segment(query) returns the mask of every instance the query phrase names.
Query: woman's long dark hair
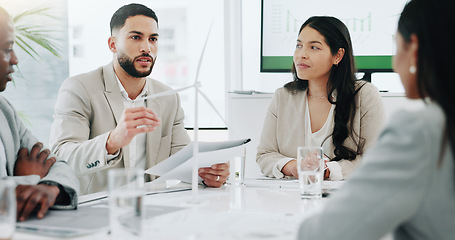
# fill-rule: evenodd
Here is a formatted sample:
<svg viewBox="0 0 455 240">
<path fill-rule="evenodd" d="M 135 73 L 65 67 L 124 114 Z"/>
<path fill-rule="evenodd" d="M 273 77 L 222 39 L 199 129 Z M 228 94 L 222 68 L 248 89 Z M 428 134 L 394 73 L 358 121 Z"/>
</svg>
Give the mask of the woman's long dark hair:
<svg viewBox="0 0 455 240">
<path fill-rule="evenodd" d="M 353 121 L 356 111 L 356 106 L 355 97 L 362 86 L 356 88 L 355 84 L 356 80 L 355 74 L 356 70 L 354 62 L 353 52 L 351 40 L 349 32 L 347 28 L 341 21 L 336 18 L 327 16 L 315 16 L 308 19 L 300 28 L 299 33 L 307 26 L 316 30 L 324 37 L 326 42 L 330 48 L 333 56 L 337 54 L 341 47 L 345 50 L 344 56 L 337 66 L 332 66 L 327 86 L 327 92 L 328 100 L 331 104 L 335 104 L 334 128 L 331 136 L 333 140 L 335 158 L 331 159 L 333 161 L 338 161 L 342 159 L 353 160 L 358 155 L 363 153 L 363 148 L 365 140 L 362 137 L 357 144 L 357 149 L 351 149 L 343 145 L 344 141 L 349 137 L 354 141 L 356 135 L 360 137 L 353 129 Z M 306 90 L 308 87 L 308 80 L 298 78 L 295 68 L 295 63 L 292 67 L 292 72 L 294 80 L 288 83 L 283 87 L 293 93 Z M 331 98 L 332 94 L 336 89 L 336 102 Z"/>
<path fill-rule="evenodd" d="M 455 88 L 454 73 L 453 69 L 455 65 L 455 44 L 452 37 L 455 36 L 455 16 L 453 13 L 455 10 L 455 1 L 451 0 L 411 0 L 405 7 L 400 17 L 398 24 L 398 32 L 402 35 L 405 42 L 409 43 L 411 39 L 411 35 L 415 34 L 418 40 L 417 67 L 416 78 L 419 93 L 421 97 L 428 97 L 441 106 L 445 114 L 446 120 L 446 126 L 444 139 L 444 143 L 441 149 L 441 157 L 444 152 L 445 147 L 448 141 L 451 147 L 453 155 L 455 156 Z"/>
</svg>

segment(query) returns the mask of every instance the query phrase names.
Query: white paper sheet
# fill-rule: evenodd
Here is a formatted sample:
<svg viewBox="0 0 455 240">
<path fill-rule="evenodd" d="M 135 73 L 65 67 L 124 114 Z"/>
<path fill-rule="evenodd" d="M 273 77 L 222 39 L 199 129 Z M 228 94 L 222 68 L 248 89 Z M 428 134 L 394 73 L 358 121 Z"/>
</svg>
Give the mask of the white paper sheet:
<svg viewBox="0 0 455 240">
<path fill-rule="evenodd" d="M 103 204 L 97 205 L 83 206 L 75 210 L 50 210 L 43 219 L 39 219 L 34 216 L 24 222 L 18 222 L 16 225 L 16 230 L 22 232 L 57 237 L 71 237 L 93 233 L 99 231 L 107 231 L 109 223 L 109 213 L 108 206 Z"/>
<path fill-rule="evenodd" d="M 193 143 L 190 143 L 181 150 L 167 159 L 152 167 L 146 170 L 145 173 L 161 176 L 153 182 L 158 182 L 166 180 L 179 180 L 190 183 L 192 182 L 192 171 L 194 162 L 193 153 Z M 214 164 L 225 163 L 238 156 L 243 156 L 244 152 L 244 147 L 242 146 L 250 140 L 248 139 L 242 139 L 242 140 L 219 142 L 199 142 L 199 151 L 198 168 L 205 167 L 209 167 Z M 199 182 L 203 181 L 199 178 Z"/>
<path fill-rule="evenodd" d="M 16 231 L 47 236 L 58 237 L 59 239 L 89 234 L 101 231 L 107 232 L 109 227 L 109 207 L 107 202 L 102 202 L 102 203 L 79 207 L 75 210 L 52 210 L 48 212 L 44 219 L 39 219 L 31 216 L 30 219 L 24 222 L 18 222 L 16 225 Z M 150 205 L 145 205 L 145 218 L 148 219 L 158 216 L 186 209 L 187 208 L 182 207 Z"/>
<path fill-rule="evenodd" d="M 298 179 L 280 179 L 265 177 L 261 177 L 263 178 L 249 178 L 245 179 L 245 186 L 256 187 L 278 188 L 291 189 L 298 189 L 300 188 Z M 322 184 L 323 191 L 333 191 L 338 189 L 342 186 L 345 181 L 323 181 Z"/>
</svg>

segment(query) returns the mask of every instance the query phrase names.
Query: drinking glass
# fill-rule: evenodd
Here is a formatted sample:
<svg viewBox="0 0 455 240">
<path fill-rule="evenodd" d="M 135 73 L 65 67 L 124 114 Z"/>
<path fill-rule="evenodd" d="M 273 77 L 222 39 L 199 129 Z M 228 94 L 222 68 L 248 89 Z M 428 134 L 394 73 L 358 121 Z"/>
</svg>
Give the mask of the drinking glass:
<svg viewBox="0 0 455 240">
<path fill-rule="evenodd" d="M 144 196 L 145 192 L 144 187 L 144 170 L 138 169 L 128 169 L 118 168 L 109 170 L 108 174 L 109 198 L 110 233 L 113 239 L 142 239 L 143 226 L 145 217 L 144 202 Z"/>
<path fill-rule="evenodd" d="M 228 184 L 237 185 L 244 185 L 245 175 L 245 165 L 246 151 L 246 147 L 242 145 L 242 153 L 238 156 L 232 157 L 229 162 L 230 166 L 229 164 L 230 175 L 227 181 Z"/>
<path fill-rule="evenodd" d="M 324 166 L 324 161 L 322 152 L 322 148 L 317 146 L 306 146 L 302 147 L 298 147 L 297 158 L 297 167 L 300 187 L 301 195 L 301 199 L 317 199 L 321 198 L 322 194 L 322 186 Z"/>
</svg>

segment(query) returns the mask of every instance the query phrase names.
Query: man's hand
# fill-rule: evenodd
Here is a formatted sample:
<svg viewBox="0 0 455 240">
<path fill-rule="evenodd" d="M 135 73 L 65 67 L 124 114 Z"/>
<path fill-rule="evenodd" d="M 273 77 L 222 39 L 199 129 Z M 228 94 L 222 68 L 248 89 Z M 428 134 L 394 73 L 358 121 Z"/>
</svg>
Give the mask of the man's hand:
<svg viewBox="0 0 455 240">
<path fill-rule="evenodd" d="M 297 161 L 295 160 L 290 160 L 282 169 L 282 173 L 287 176 L 292 176 L 296 178 L 298 178 L 297 163 Z"/>
<path fill-rule="evenodd" d="M 41 151 L 43 145 L 40 141 L 34 145 L 29 153 L 27 148 L 21 148 L 18 153 L 18 157 L 14 169 L 14 176 L 18 176 L 39 175 L 43 179 L 47 174 L 52 165 L 57 161 L 54 157 L 47 159 L 51 152 L 47 149 Z"/>
<path fill-rule="evenodd" d="M 230 173 L 229 168 L 229 164 L 227 163 L 220 163 L 222 164 L 217 164 L 210 166 L 212 167 L 200 168 L 199 171 L 199 175 L 203 180 L 206 185 L 212 187 L 221 187 L 226 181 Z"/>
<path fill-rule="evenodd" d="M 18 185 L 15 190 L 16 194 L 17 208 L 17 219 L 20 221 L 25 221 L 36 208 L 38 211 L 36 216 L 40 219 L 44 217 L 50 207 L 54 205 L 56 199 L 60 192 L 59 188 L 56 186 L 52 186 L 44 184 L 37 185 Z"/>
<path fill-rule="evenodd" d="M 131 141 L 137 134 L 149 132 L 153 131 L 156 127 L 160 125 L 160 121 L 156 115 L 151 109 L 144 107 L 137 107 L 135 108 L 127 108 L 122 115 L 120 120 L 118 124 L 114 130 L 110 134 L 107 140 L 106 147 L 108 154 L 113 154 L 123 147 L 129 144 Z"/>
</svg>

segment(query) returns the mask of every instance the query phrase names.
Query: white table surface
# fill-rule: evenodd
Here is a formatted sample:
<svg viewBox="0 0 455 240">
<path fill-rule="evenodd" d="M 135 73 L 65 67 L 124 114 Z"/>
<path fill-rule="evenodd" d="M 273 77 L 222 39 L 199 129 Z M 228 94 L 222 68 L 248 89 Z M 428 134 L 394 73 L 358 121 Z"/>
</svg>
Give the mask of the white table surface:
<svg viewBox="0 0 455 240">
<path fill-rule="evenodd" d="M 300 198 L 299 190 L 294 188 L 236 186 L 226 185 L 219 188 L 210 188 L 200 187 L 198 193 L 199 204 L 190 204 L 193 197 L 191 190 L 150 195 L 145 196 L 145 205 L 182 207 L 182 210 L 155 217 L 147 216 L 144 239 L 279 239 L 295 239 L 298 226 L 302 219 L 315 211 L 319 210 L 325 201 L 325 198 L 315 201 L 305 201 Z M 94 234 L 86 235 L 68 239 L 86 240 L 109 239 L 107 231 L 101 231 Z M 12 239 L 17 240 L 59 239 L 48 237 L 16 232 Z M 96 204 L 107 200 L 98 200 Z M 82 204 L 95 204 L 95 202 Z"/>
</svg>

